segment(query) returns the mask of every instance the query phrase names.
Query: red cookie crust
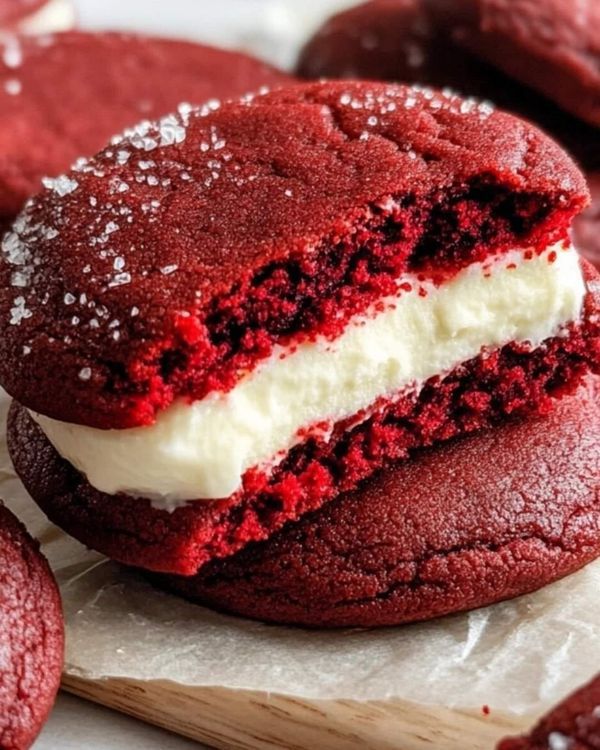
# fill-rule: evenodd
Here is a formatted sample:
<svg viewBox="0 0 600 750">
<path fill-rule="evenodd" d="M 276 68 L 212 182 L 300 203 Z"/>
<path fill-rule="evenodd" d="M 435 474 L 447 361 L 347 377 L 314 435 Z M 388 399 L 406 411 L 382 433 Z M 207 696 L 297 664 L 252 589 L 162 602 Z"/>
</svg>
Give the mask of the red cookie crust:
<svg viewBox="0 0 600 750">
<path fill-rule="evenodd" d="M 312 436 L 292 450 L 269 476 L 250 469 L 243 478 L 243 489 L 225 500 L 191 502 L 171 513 L 153 508 L 148 501 L 121 494 L 113 496 L 95 490 L 77 470 L 59 456 L 25 409 L 14 402 L 9 415 L 8 445 L 15 468 L 30 493 L 50 519 L 85 544 L 121 562 L 156 571 L 191 575 L 211 559 L 229 556 L 251 542 L 268 538 L 287 522 L 295 520 L 358 485 L 381 468 L 396 466 L 419 448 L 498 424 L 510 417 L 549 412 L 553 399 L 575 390 L 591 363 L 600 372 L 600 338 L 597 331 L 600 318 L 600 280 L 590 267 L 585 268 L 589 286 L 596 291 L 587 296 L 584 325 L 567 336 L 559 336 L 533 351 L 510 345 L 490 355 L 465 363 L 441 381 L 433 378 L 417 396 L 408 395 L 392 403 L 383 404 L 380 410 L 360 424 L 338 424 L 328 441 Z"/>
<path fill-rule="evenodd" d="M 458 3 L 453 0 L 436 0 L 436 5 L 456 42 L 509 75 L 543 94 L 569 112 L 596 126 L 600 126 L 600 5 L 595 1 L 562 0 L 468 0 Z"/>
<path fill-rule="evenodd" d="M 17 22 L 35 13 L 47 4 L 48 0 L 0 0 L 0 26 L 6 27 L 11 26 Z"/>
<path fill-rule="evenodd" d="M 474 608 L 530 592 L 574 571 L 600 554 L 600 431 L 600 402 L 597 382 L 562 401 L 548 417 L 503 425 L 494 430 L 415 454 L 413 459 L 366 482 L 361 489 L 340 498 L 295 524 L 286 526 L 266 542 L 251 545 L 233 557 L 206 565 L 196 577 L 154 577 L 155 581 L 177 593 L 217 609 L 267 621 L 323 627 L 395 625 Z"/>
<path fill-rule="evenodd" d="M 597 750 L 600 746 L 600 675 L 569 697 L 541 720 L 529 736 L 504 740 L 498 745 L 498 750 L 558 750 L 564 748 L 568 750 Z"/>
<path fill-rule="evenodd" d="M 78 157 L 95 153 L 114 134 L 145 117 L 161 116 L 185 101 L 198 104 L 213 98 L 226 98 L 257 90 L 263 85 L 274 87 L 290 82 L 290 77 L 247 55 L 186 42 L 112 33 L 68 32 L 54 35 L 20 39 L 11 36 L 0 45 L 0 217 L 14 216 L 28 197 L 41 190 L 41 177 L 63 173 Z"/>
<path fill-rule="evenodd" d="M 226 390 L 274 348 L 322 333 L 335 337 L 349 318 L 396 290 L 395 279 L 410 269 L 441 280 L 471 262 L 515 246 L 540 248 L 565 237 L 573 216 L 587 204 L 588 196 L 581 174 L 558 146 L 526 122 L 455 96 L 398 86 L 347 82 L 299 86 L 215 109 L 183 114 L 156 129 L 140 129 L 57 182 L 29 205 L 4 241 L 0 283 L 0 382 L 23 405 L 57 419 L 103 428 L 125 428 L 149 423 L 178 396 L 199 399 L 212 390 Z"/>
<path fill-rule="evenodd" d="M 0 749 L 5 750 L 25 750 L 30 747 L 45 721 L 53 705 L 59 687 L 62 669 L 64 648 L 63 619 L 59 592 L 47 562 L 40 552 L 38 544 L 30 537 L 22 524 L 0 503 L 0 651 L 3 655 L 0 670 Z"/>
</svg>

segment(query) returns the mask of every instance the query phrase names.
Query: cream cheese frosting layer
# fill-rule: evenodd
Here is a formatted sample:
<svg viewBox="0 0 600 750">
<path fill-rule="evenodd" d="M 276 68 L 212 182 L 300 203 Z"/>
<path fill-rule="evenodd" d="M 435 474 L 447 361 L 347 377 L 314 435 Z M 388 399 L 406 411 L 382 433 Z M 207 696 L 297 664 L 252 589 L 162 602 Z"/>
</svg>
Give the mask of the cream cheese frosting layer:
<svg viewBox="0 0 600 750">
<path fill-rule="evenodd" d="M 227 393 L 213 393 L 198 402 L 178 401 L 158 415 L 154 425 L 124 430 L 103 430 L 56 421 L 37 414 L 32 414 L 58 452 L 82 473 L 96 489 L 113 495 L 119 492 L 151 499 L 156 507 L 170 509 L 187 500 L 199 501 L 229 497 L 241 487 L 243 474 L 252 467 L 268 467 L 303 438 L 298 434 L 314 425 L 348 418 L 373 405 L 380 397 L 392 397 L 410 388 L 418 390 L 428 378 L 448 373 L 458 365 L 480 354 L 483 349 L 498 348 L 512 341 L 529 342 L 534 347 L 558 333 L 565 324 L 580 318 L 586 288 L 575 248 L 557 245 L 538 255 L 520 249 L 468 267 L 439 287 L 408 275 L 400 280 L 398 297 L 387 299 L 379 311 L 353 319 L 338 339 L 307 342 L 290 351 L 279 349 Z"/>
</svg>

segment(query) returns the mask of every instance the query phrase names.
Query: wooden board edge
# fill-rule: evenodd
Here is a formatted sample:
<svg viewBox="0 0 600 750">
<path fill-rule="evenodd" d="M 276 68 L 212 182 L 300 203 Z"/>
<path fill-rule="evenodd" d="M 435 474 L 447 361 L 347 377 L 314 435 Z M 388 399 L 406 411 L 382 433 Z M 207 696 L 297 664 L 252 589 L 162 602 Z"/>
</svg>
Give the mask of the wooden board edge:
<svg viewBox="0 0 600 750">
<path fill-rule="evenodd" d="M 64 675 L 62 688 L 74 694 L 221 750 L 414 750 L 492 750 L 499 738 L 524 731 L 533 721 L 533 717 L 515 717 L 499 712 L 460 712 L 440 707 L 425 707 L 398 700 L 383 701 L 305 700 L 283 695 L 214 687 L 188 687 L 165 681 L 141 681 L 119 678 L 94 681 L 71 675 Z"/>
</svg>

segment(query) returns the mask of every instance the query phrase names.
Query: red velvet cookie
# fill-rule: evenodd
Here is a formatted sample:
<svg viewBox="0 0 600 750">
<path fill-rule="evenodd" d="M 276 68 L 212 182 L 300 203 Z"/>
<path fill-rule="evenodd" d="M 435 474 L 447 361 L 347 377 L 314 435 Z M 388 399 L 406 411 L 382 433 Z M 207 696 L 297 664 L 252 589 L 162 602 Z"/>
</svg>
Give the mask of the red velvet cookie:
<svg viewBox="0 0 600 750">
<path fill-rule="evenodd" d="M 573 694 L 541 720 L 529 736 L 504 740 L 498 745 L 498 750 L 597 750 L 600 746 L 600 675 Z"/>
<path fill-rule="evenodd" d="M 28 38 L 9 37 L 0 43 L 0 218 L 13 216 L 28 197 L 40 189 L 42 176 L 61 174 L 79 157 L 93 153 L 104 145 L 111 136 L 142 118 L 163 115 L 184 102 L 199 104 L 207 100 L 241 95 L 265 85 L 273 87 L 289 81 L 288 76 L 247 55 L 190 43 L 122 34 L 70 32 L 61 34 Z"/>
<path fill-rule="evenodd" d="M 600 5 L 592 0 L 544 0 L 466 0 L 458 3 L 453 0 L 435 0 L 434 5 L 456 42 L 517 80 L 540 92 L 572 114 L 580 117 L 596 127 L 600 127 Z"/>
<path fill-rule="evenodd" d="M 208 606 L 262 620 L 325 627 L 390 625 L 425 619 L 478 607 L 530 592 L 572 572 L 600 555 L 600 390 L 598 381 L 563 400 L 549 416 L 515 423 L 415 454 L 411 461 L 375 476 L 358 489 L 282 530 L 263 543 L 254 544 L 229 559 L 208 563 L 196 577 L 156 577 L 159 584 Z"/>
<path fill-rule="evenodd" d="M 32 540 L 21 523 L 0 503 L 0 652 L 2 656 L 0 663 L 0 749 L 5 750 L 26 750 L 34 741 L 52 708 L 60 682 L 63 659 L 63 619 L 59 593 L 48 564 L 40 552 L 38 544 Z"/>
<path fill-rule="evenodd" d="M 530 124 L 450 94 L 382 84 L 333 83 L 294 87 L 251 99 L 189 111 L 135 128 L 96 157 L 48 184 L 46 191 L 30 203 L 3 242 L 0 295 L 0 380 L 23 407 L 14 407 L 9 439 L 15 465 L 34 498 L 57 523 L 87 544 L 123 562 L 163 572 L 193 574 L 211 558 L 227 556 L 356 486 L 376 471 L 409 457 L 412 451 L 516 416 L 548 412 L 554 399 L 575 389 L 588 370 L 600 366 L 597 281 L 588 270 L 587 296 L 579 262 L 567 239 L 571 221 L 588 200 L 582 177 L 565 154 Z M 405 337 L 432 317 L 430 309 L 463 283 L 470 289 L 409 344 L 416 350 L 399 362 L 393 359 Z M 436 354 L 439 337 L 449 349 L 464 338 L 465 346 L 446 363 L 426 363 L 422 374 L 403 365 Z M 396 312 L 409 316 L 391 340 L 376 346 L 367 326 L 396 325 Z M 481 297 L 483 308 L 473 316 L 463 304 Z M 514 313 L 516 319 L 503 334 L 496 333 Z M 498 277 L 498 295 L 485 292 Z M 312 388 L 332 373 L 322 392 Z M 478 330 L 490 318 L 490 331 Z"/>
</svg>

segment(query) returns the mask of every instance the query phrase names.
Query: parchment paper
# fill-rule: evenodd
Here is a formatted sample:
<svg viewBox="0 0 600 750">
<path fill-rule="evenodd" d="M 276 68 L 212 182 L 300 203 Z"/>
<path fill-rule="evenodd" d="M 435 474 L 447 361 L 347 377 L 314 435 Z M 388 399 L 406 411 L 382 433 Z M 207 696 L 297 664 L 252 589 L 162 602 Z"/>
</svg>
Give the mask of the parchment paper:
<svg viewBox="0 0 600 750">
<path fill-rule="evenodd" d="M 538 714 L 600 670 L 600 563 L 592 564 L 582 571 L 535 594 L 478 611 L 425 624 L 374 631 L 321 632 L 265 625 L 217 614 L 153 590 L 145 581 L 86 549 L 47 522 L 15 476 L 2 439 L 0 446 L 0 495 L 39 538 L 61 584 L 67 625 L 67 673 L 88 678 L 125 677 L 141 680 L 163 679 L 186 685 L 227 687 L 287 694 L 305 698 L 375 700 L 398 698 L 413 702 L 462 709 L 480 709 L 484 702 L 495 710 L 520 715 Z M 3 435 L 8 398 L 0 393 L 0 427 Z"/>
</svg>

